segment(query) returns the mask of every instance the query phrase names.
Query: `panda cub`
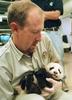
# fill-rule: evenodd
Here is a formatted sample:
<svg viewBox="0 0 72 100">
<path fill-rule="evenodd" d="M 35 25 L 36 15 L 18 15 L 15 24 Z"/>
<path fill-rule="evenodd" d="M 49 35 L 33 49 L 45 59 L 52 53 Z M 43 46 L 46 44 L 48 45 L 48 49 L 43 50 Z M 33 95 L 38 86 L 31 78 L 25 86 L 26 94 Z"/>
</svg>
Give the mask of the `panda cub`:
<svg viewBox="0 0 72 100">
<path fill-rule="evenodd" d="M 20 85 L 22 90 L 26 90 L 26 93 L 34 93 L 41 94 L 41 90 L 45 87 L 47 87 L 51 88 L 53 85 L 53 84 L 47 81 L 46 78 L 50 78 L 54 79 L 58 81 L 62 81 L 62 80 L 64 76 L 63 66 L 61 66 L 61 65 L 57 63 L 52 62 L 50 63 L 46 66 L 44 68 L 40 68 L 39 70 L 35 72 L 33 71 L 29 71 L 27 75 L 22 78 L 19 84 Z"/>
<path fill-rule="evenodd" d="M 58 80 L 58 81 L 63 79 L 64 77 L 64 71 L 63 66 L 58 63 L 50 62 L 52 63 L 50 63 L 45 67 L 46 71 L 50 73 L 51 74 L 52 74 L 53 79 Z"/>
<path fill-rule="evenodd" d="M 36 79 L 37 77 L 38 84 L 41 90 L 42 89 L 45 87 L 51 88 L 53 86 L 52 83 L 49 82 L 45 79 L 48 78 L 53 78 L 54 80 L 61 81 L 63 80 L 64 76 L 63 66 L 59 65 L 61 64 L 50 62 L 52 63 L 50 63 L 46 66 L 44 67 L 46 68 L 42 68 L 36 72 L 35 73 Z"/>
</svg>

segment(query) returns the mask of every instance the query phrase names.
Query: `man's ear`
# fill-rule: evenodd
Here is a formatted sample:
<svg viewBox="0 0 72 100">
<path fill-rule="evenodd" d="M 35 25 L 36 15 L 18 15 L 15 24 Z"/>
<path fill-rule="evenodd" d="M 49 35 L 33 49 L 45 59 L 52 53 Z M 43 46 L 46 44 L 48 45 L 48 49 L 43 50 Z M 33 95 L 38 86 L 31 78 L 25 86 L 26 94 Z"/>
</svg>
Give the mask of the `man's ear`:
<svg viewBox="0 0 72 100">
<path fill-rule="evenodd" d="M 17 32 L 18 31 L 18 27 L 19 27 L 17 23 L 16 22 L 12 22 L 11 24 L 10 22 L 10 27 L 13 33 L 14 32 L 16 31 Z"/>
</svg>

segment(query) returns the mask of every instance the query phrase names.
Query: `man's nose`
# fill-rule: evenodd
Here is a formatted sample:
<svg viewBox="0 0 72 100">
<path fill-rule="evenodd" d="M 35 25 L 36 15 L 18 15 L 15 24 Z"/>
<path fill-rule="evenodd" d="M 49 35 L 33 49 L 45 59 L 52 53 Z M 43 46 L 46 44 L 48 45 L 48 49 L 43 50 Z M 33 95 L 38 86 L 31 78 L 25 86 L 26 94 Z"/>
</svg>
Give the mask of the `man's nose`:
<svg viewBox="0 0 72 100">
<path fill-rule="evenodd" d="M 38 41 L 41 41 L 41 33 L 38 33 L 36 37 L 37 42 Z"/>
</svg>

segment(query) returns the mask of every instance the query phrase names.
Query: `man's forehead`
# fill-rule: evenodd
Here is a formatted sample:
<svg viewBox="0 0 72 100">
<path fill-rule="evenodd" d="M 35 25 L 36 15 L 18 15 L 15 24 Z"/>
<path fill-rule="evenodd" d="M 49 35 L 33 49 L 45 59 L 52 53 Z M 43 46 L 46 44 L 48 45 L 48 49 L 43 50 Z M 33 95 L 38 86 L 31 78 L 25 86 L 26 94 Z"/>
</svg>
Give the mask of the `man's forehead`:
<svg viewBox="0 0 72 100">
<path fill-rule="evenodd" d="M 40 19 L 34 19 L 30 18 L 32 19 L 28 18 L 26 20 L 25 26 L 30 27 L 32 27 L 34 29 L 35 28 L 36 30 L 36 27 L 43 27 L 44 23 L 44 21 Z"/>
</svg>

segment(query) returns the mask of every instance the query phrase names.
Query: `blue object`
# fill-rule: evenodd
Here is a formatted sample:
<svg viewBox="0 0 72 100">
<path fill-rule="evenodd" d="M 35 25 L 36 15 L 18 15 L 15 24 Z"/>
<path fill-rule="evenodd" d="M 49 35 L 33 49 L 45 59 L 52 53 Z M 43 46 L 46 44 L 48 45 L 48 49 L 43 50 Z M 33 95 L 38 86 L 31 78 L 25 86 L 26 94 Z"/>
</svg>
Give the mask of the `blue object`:
<svg viewBox="0 0 72 100">
<path fill-rule="evenodd" d="M 10 38 L 10 34 L 1 34 L 0 37 L 0 42 L 4 44 L 7 42 L 8 42 L 8 41 Z"/>
</svg>

